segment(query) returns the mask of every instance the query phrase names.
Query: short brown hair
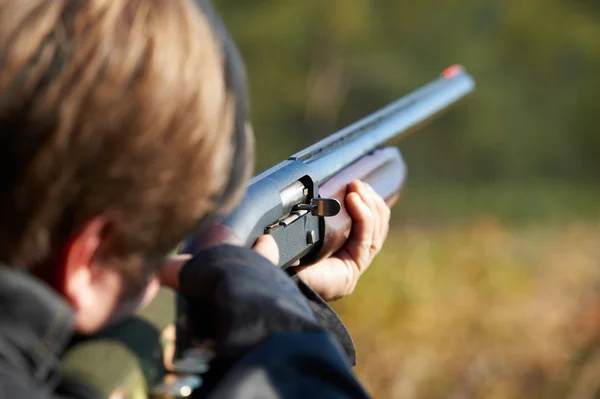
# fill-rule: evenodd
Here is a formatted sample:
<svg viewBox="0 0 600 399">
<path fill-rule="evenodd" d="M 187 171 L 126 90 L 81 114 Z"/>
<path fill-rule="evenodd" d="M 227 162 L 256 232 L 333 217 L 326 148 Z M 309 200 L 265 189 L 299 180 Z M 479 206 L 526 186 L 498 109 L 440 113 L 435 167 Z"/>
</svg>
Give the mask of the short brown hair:
<svg viewBox="0 0 600 399">
<path fill-rule="evenodd" d="M 0 0 L 0 260 L 22 268 L 30 268 L 48 261 L 80 226 L 96 215 L 111 213 L 117 221 L 102 254 L 124 265 L 135 259 L 150 262 L 160 259 L 207 216 L 231 207 L 239 197 L 242 184 L 249 172 L 252 147 L 247 127 L 244 73 L 238 55 L 213 14 L 204 12 L 190 0 Z"/>
</svg>

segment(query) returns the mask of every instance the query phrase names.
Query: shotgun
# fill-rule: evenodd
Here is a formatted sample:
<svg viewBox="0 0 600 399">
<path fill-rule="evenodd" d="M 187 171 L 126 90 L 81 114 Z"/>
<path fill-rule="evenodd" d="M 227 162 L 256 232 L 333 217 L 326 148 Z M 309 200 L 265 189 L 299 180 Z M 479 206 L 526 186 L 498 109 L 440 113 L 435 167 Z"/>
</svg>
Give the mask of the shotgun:
<svg viewBox="0 0 600 399">
<path fill-rule="evenodd" d="M 217 226 L 248 248 L 263 234 L 272 234 L 280 249 L 280 267 L 286 268 L 296 264 L 309 265 L 332 254 L 343 245 L 350 233 L 351 219 L 343 206 L 347 184 L 356 178 L 367 183 L 392 206 L 397 200 L 406 178 L 406 167 L 398 148 L 385 145 L 403 138 L 458 102 L 475 89 L 474 79 L 460 66 L 456 65 L 445 69 L 440 77 L 388 106 L 278 163 L 250 180 L 245 197 L 233 213 Z M 165 374 L 173 369 L 172 365 L 166 367 L 162 354 L 160 338 L 168 327 L 172 328 L 179 313 L 175 309 L 181 304 L 173 292 L 163 288 L 160 293 L 148 307 L 99 335 L 73 345 L 62 358 L 63 375 L 67 380 L 91 386 L 99 396 L 108 397 L 117 390 L 128 397 L 145 397 L 150 390 L 156 397 L 184 397 L 190 395 L 194 388 L 201 384 L 201 379 L 192 372 L 166 375 L 172 379 L 165 382 Z M 181 253 L 194 253 L 205 245 L 208 238 L 204 232 L 185 239 L 180 249 Z M 204 365 L 186 364 L 184 368 L 201 370 Z M 111 365 L 98 368 L 98 364 Z"/>
<path fill-rule="evenodd" d="M 308 265 L 330 255 L 343 245 L 350 233 L 351 219 L 343 207 L 347 184 L 354 179 L 359 179 L 369 184 L 391 207 L 397 200 L 406 178 L 406 167 L 400 152 L 396 147 L 383 147 L 389 143 L 405 137 L 434 118 L 474 90 L 474 80 L 461 66 L 455 65 L 445 69 L 439 78 L 367 117 L 341 130 L 260 173 L 250 180 L 246 195 L 235 211 L 220 224 L 219 228 L 249 248 L 262 234 L 270 234 L 276 239 L 280 252 L 280 266 L 286 268 L 300 261 L 300 265 Z M 194 253 L 205 244 L 207 238 L 205 233 L 187 238 L 181 248 L 182 253 Z"/>
</svg>

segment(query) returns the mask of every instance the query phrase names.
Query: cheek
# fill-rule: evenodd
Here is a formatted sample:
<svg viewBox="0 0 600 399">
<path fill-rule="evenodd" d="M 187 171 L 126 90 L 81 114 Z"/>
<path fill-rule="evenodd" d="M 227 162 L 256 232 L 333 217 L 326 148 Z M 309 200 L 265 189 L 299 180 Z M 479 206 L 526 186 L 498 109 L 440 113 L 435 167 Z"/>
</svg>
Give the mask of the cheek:
<svg viewBox="0 0 600 399">
<path fill-rule="evenodd" d="M 125 300 L 121 300 L 113 309 L 110 319 L 110 323 L 116 322 L 131 315 L 138 309 L 144 307 L 154 299 L 160 287 L 159 281 L 157 277 L 152 277 L 145 289 L 136 297 Z"/>
<path fill-rule="evenodd" d="M 123 285 L 121 276 L 114 272 L 107 270 L 97 274 L 90 284 L 80 289 L 76 298 L 75 314 L 76 326 L 78 332 L 85 334 L 93 333 L 105 326 L 112 320 L 116 309 L 120 306 L 119 299 L 121 296 Z"/>
<path fill-rule="evenodd" d="M 140 306 L 143 307 L 147 306 L 155 297 L 159 290 L 161 285 L 158 276 L 151 277 L 151 279 L 146 289 L 142 295 L 142 298 L 140 302 Z"/>
</svg>

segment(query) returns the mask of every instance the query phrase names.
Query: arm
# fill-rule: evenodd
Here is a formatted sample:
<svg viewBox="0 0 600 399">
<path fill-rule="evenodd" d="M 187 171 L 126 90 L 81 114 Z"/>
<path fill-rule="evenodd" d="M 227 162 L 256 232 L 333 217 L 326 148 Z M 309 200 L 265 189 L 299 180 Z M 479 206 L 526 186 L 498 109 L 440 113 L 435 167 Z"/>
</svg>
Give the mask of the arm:
<svg viewBox="0 0 600 399">
<path fill-rule="evenodd" d="M 338 251 L 310 266 L 294 267 L 286 269 L 298 286 L 321 325 L 333 333 L 342 346 L 352 365 L 355 364 L 355 349 L 349 333 L 337 314 L 325 302 L 350 295 L 362 273 L 366 271 L 381 248 L 387 236 L 390 214 L 390 210 L 383 198 L 376 194 L 370 186 L 359 181 L 352 181 L 348 184 L 344 179 L 336 179 L 335 190 L 340 192 L 335 194 L 345 205 L 345 211 L 333 219 L 335 228 L 330 231 L 337 231 L 346 241 Z M 187 255 L 179 255 L 171 258 L 171 262 L 165 265 L 161 277 L 162 283 L 179 291 L 179 271 L 182 265 L 191 256 Z M 260 237 L 253 249 L 274 264 L 278 264 L 279 252 L 276 242 L 272 237 L 267 235 Z M 222 243 L 232 243 L 238 246 L 242 244 L 222 226 L 212 226 L 204 245 L 213 246 Z"/>
<path fill-rule="evenodd" d="M 365 393 L 350 371 L 350 365 L 337 342 L 329 332 L 319 324 L 301 292 L 285 273 L 263 257 L 247 249 L 231 246 L 220 246 L 203 251 L 183 266 L 180 275 L 180 292 L 190 303 L 193 312 L 190 316 L 197 328 L 214 341 L 216 357 L 198 395 L 209 394 L 214 397 L 241 397 L 253 393 L 261 397 L 304 397 L 312 393 L 332 397 L 365 397 Z"/>
</svg>

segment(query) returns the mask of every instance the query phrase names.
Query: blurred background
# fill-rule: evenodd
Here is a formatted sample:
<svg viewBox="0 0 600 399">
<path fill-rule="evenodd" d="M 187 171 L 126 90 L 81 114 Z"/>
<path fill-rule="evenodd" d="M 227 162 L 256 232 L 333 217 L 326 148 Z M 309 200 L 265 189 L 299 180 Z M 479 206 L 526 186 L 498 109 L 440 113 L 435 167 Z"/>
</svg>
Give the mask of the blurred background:
<svg viewBox="0 0 600 399">
<path fill-rule="evenodd" d="M 353 296 L 334 304 L 354 336 L 358 354 L 357 374 L 372 395 L 378 398 L 594 398 L 600 396 L 600 138 L 597 121 L 600 113 L 600 2 L 580 0 L 455 0 L 437 1 L 347 0 L 255 1 L 215 0 L 215 4 L 246 60 L 251 88 L 252 117 L 258 142 L 258 171 L 436 78 L 445 67 L 459 62 L 477 79 L 477 91 L 457 108 L 399 144 L 409 168 L 409 178 L 403 197 L 393 210 L 392 231 L 382 253 L 362 279 Z"/>
</svg>

